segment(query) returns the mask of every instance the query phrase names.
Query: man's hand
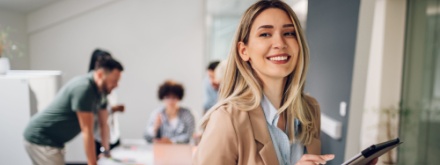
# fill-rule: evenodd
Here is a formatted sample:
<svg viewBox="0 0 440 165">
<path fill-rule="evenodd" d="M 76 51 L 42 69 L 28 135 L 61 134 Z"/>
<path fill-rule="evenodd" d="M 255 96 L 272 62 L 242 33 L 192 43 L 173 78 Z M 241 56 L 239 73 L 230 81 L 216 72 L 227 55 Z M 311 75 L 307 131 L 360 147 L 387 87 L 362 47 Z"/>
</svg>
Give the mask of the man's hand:
<svg viewBox="0 0 440 165">
<path fill-rule="evenodd" d="M 112 114 L 113 113 L 118 112 L 122 112 L 121 113 L 125 111 L 125 106 L 122 104 L 118 105 L 116 105 L 111 107 Z"/>
<path fill-rule="evenodd" d="M 102 158 L 111 158 L 112 157 L 110 151 L 106 151 L 104 152 L 99 154 L 99 159 Z"/>
<path fill-rule="evenodd" d="M 101 138 L 101 144 L 103 149 L 104 147 L 104 153 L 107 152 L 108 152 L 107 154 L 109 155 L 110 146 L 109 141 L 110 138 L 109 133 L 109 127 L 107 123 L 108 119 L 108 113 L 110 113 L 106 110 L 104 109 L 99 111 L 98 112 L 98 118 L 100 130 Z"/>
</svg>

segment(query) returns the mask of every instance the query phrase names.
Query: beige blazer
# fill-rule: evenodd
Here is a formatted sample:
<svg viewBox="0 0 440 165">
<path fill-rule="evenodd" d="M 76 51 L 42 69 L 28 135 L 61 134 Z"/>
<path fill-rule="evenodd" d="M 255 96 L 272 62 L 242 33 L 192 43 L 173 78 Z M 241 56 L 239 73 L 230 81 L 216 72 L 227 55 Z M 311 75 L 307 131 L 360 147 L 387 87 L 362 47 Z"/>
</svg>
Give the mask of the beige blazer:
<svg viewBox="0 0 440 165">
<path fill-rule="evenodd" d="M 274 146 L 270 137 L 270 134 L 266 124 L 264 113 L 260 107 L 250 111 L 242 111 L 222 106 L 212 113 L 198 146 L 194 160 L 194 164 L 199 165 L 230 165 L 234 164 L 245 165 L 275 165 L 279 164 Z"/>
<path fill-rule="evenodd" d="M 277 165 L 279 164 L 274 146 L 271 139 L 269 131 L 266 124 L 266 119 L 263 111 L 260 106 L 256 109 L 249 111 L 243 111 L 232 108 L 228 108 L 227 106 L 221 106 L 212 113 L 197 149 L 194 159 L 194 164 L 199 165 Z M 313 139 L 312 144 L 306 147 L 309 154 L 320 154 L 320 145 L 319 134 L 318 137 Z M 306 97 L 313 106 L 318 118 L 317 122 L 319 131 L 320 111 L 319 106 L 315 99 L 311 97 Z"/>
</svg>

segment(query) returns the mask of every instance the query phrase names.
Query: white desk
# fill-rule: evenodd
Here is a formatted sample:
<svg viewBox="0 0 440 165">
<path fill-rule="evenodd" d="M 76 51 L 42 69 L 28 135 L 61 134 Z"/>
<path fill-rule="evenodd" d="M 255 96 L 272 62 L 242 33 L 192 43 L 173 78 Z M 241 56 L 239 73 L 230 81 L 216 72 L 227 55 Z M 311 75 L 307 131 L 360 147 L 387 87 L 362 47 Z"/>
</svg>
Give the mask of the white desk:
<svg viewBox="0 0 440 165">
<path fill-rule="evenodd" d="M 121 145 L 115 148 L 111 151 L 112 157 L 114 160 L 106 158 L 102 158 L 98 160 L 98 165 L 124 165 L 128 164 L 133 165 L 152 165 L 153 163 L 153 147 L 151 144 L 147 144 L 145 140 L 143 139 L 121 139 Z M 115 161 L 119 160 L 123 162 Z"/>
<path fill-rule="evenodd" d="M 143 145 L 139 146 L 127 145 L 122 145 L 112 150 L 111 155 L 112 153 L 112 158 L 110 159 L 106 158 L 102 158 L 98 160 L 98 165 L 128 165 L 126 164 L 135 165 L 151 165 L 154 163 L 153 158 L 153 149 L 152 145 Z"/>
</svg>

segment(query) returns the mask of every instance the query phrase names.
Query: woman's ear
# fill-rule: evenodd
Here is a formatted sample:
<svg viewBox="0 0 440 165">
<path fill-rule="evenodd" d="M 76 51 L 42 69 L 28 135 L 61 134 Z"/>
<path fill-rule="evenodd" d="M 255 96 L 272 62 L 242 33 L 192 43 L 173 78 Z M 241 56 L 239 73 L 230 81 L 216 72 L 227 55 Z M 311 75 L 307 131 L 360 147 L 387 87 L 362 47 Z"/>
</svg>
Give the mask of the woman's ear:
<svg viewBox="0 0 440 165">
<path fill-rule="evenodd" d="M 243 42 L 239 42 L 237 45 L 238 52 L 242 60 L 247 61 L 251 60 L 250 59 L 250 58 L 247 52 L 247 47 Z"/>
</svg>

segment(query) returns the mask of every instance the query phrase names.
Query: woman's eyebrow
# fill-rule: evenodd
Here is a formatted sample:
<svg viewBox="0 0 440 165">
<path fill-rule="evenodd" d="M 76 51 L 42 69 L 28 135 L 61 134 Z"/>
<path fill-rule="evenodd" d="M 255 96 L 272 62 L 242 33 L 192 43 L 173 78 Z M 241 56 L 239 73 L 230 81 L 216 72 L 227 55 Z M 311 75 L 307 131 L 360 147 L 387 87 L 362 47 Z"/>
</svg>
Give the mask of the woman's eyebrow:
<svg viewBox="0 0 440 165">
<path fill-rule="evenodd" d="M 294 24 L 287 24 L 283 25 L 283 28 L 292 27 L 294 27 Z"/>
<path fill-rule="evenodd" d="M 264 28 L 269 28 L 267 29 L 275 28 L 271 25 L 263 25 L 257 28 L 259 29 Z"/>
<path fill-rule="evenodd" d="M 270 25 L 263 25 L 259 27 L 257 28 L 259 29 L 263 29 L 261 28 L 267 29 L 265 28 L 270 29 L 274 28 L 274 26 Z M 283 25 L 283 29 L 284 28 L 294 27 L 294 24 L 287 24 Z"/>
</svg>

